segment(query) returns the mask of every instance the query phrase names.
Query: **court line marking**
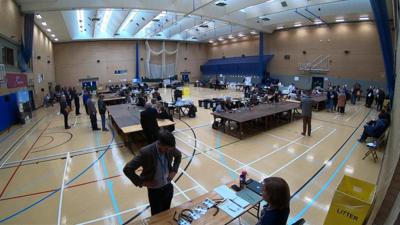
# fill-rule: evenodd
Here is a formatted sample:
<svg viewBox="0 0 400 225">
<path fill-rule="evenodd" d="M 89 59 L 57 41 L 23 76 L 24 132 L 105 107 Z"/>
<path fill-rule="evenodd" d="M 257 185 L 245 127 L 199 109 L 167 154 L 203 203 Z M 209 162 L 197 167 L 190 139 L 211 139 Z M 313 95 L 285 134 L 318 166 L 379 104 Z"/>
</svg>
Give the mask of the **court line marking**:
<svg viewBox="0 0 400 225">
<path fill-rule="evenodd" d="M 18 170 L 19 170 L 21 164 L 19 164 L 12 174 L 11 176 L 2 190 L 0 194 L 0 198 L 2 197 L 6 190 L 9 184 L 10 184 Z M 24 156 L 23 159 L 24 160 L 28 155 L 33 148 L 33 147 L 37 142 L 39 139 L 49 126 L 51 122 L 48 123 L 48 124 L 39 135 L 35 141 L 31 146 Z"/>
<path fill-rule="evenodd" d="M 64 171 L 62 179 L 60 194 L 59 200 L 58 215 L 57 224 L 60 225 L 61 223 L 62 211 L 63 195 L 65 186 L 65 182 L 67 178 L 67 176 L 66 176 L 69 169 L 69 167 L 70 155 L 68 151 L 65 164 Z"/>
<path fill-rule="evenodd" d="M 58 157 L 55 159 L 64 158 L 67 153 L 67 152 L 63 152 L 65 153 L 59 153 L 46 156 L 39 157 L 27 159 L 26 160 L 14 161 L 6 163 L 5 164 L 6 168 L 13 164 L 25 163 L 34 162 L 36 163 L 37 160 L 37 162 L 46 161 L 53 158 Z M 94 147 L 85 148 L 72 151 L 68 152 L 71 154 L 71 157 L 73 157 L 81 154 L 78 153 L 80 153 L 84 154 L 89 153 L 87 154 L 99 151 L 103 151 L 105 150 L 100 148 L 107 148 L 108 146 L 113 147 L 122 147 L 120 146 L 124 144 L 121 142 L 119 143 L 114 143 L 110 145 L 105 145 Z M 0 169 L 2 168 L 1 166 Z"/>
<path fill-rule="evenodd" d="M 0 156 L 0 160 L 1 160 L 9 153 L 12 148 L 14 148 L 18 141 L 19 142 L 25 142 L 26 138 L 29 136 L 30 136 L 31 132 L 33 132 L 33 130 L 37 128 L 37 125 L 46 117 L 44 116 L 34 124 L 31 128 L 27 130 L 18 138 L 16 142 L 11 146 Z M 29 135 L 26 135 L 29 131 L 30 132 Z M 18 143 L 19 145 L 22 143 Z M 23 138 L 23 140 L 20 139 Z"/>
<path fill-rule="evenodd" d="M 313 149 L 322 142 L 329 137 L 334 133 L 336 132 L 336 129 L 334 129 L 327 135 L 325 137 L 321 139 L 313 145 L 308 149 L 298 156 L 290 161 L 288 163 L 276 170 L 272 173 L 269 175 L 272 176 L 274 175 L 291 164 L 301 157 L 306 154 Z"/>
<path fill-rule="evenodd" d="M 60 190 L 60 188 L 57 189 L 44 197 L 34 202 L 12 214 L 3 218 L 0 218 L 0 223 L 2 223 L 10 219 L 15 217 L 24 212 L 32 208 L 52 196 Z M 95 164 L 102 158 L 109 148 L 109 146 L 102 154 L 91 163 L 83 170 L 76 176 L 67 183 L 67 185 L 71 184 L 73 182 L 83 175 L 84 174 Z M 114 140 L 115 136 L 114 131 L 115 130 L 111 129 L 112 137 L 110 144 L 115 141 Z"/>
<path fill-rule="evenodd" d="M 181 132 L 193 129 L 205 127 L 212 125 L 210 124 L 202 124 L 204 125 L 200 125 L 194 126 L 190 128 L 176 129 L 175 131 Z"/>
<path fill-rule="evenodd" d="M 305 137 L 306 136 L 302 136 L 298 138 L 297 138 L 290 142 L 284 145 L 269 153 L 252 161 L 237 169 L 234 171 L 237 171 L 247 167 L 263 159 L 268 157 L 273 154 L 282 150 L 298 141 Z M 324 126 L 320 126 L 311 131 L 311 133 L 312 133 L 319 129 L 323 127 Z"/>
<path fill-rule="evenodd" d="M 76 128 L 77 120 L 78 116 L 75 116 L 74 128 L 75 126 Z"/>
<path fill-rule="evenodd" d="M 286 142 L 291 142 L 292 140 L 285 138 L 277 136 L 272 134 L 266 133 L 267 135 L 275 138 L 281 140 L 288 141 Z M 293 144 L 300 145 L 306 147 L 310 147 L 310 146 L 305 144 L 299 143 L 298 144 L 297 142 Z"/>
<path fill-rule="evenodd" d="M 78 225 L 82 225 L 94 223 L 100 221 L 113 217 L 131 212 L 137 210 L 144 208 L 145 208 L 150 205 L 149 204 L 145 204 L 129 209 L 125 210 L 119 213 L 106 216 L 98 218 L 88 221 L 83 222 L 81 223 L 76 224 Z M 197 186 L 190 188 L 186 190 L 182 191 L 182 193 L 186 193 L 199 187 Z M 181 195 L 177 193 L 173 195 L 175 196 L 174 197 Z"/>
<path fill-rule="evenodd" d="M 309 201 L 305 207 L 288 222 L 289 224 L 293 224 L 296 221 L 304 216 L 304 215 L 313 204 L 328 187 L 332 182 L 333 180 L 338 174 L 345 164 L 350 158 L 352 154 L 356 148 L 359 144 L 360 143 L 356 141 L 353 145 L 351 149 L 344 159 L 339 165 L 334 172 L 325 183 L 322 187 L 313 198 Z"/>
<path fill-rule="evenodd" d="M 191 180 L 197 185 L 204 191 L 207 193 L 209 191 L 196 180 L 191 176 L 184 170 L 179 167 L 179 170 L 184 174 L 189 177 L 190 181 Z"/>
<path fill-rule="evenodd" d="M 171 181 L 172 185 L 177 189 L 179 194 L 182 194 L 189 202 L 191 200 L 182 190 L 174 181 Z"/>
<path fill-rule="evenodd" d="M 357 111 L 355 112 L 349 117 L 345 120 L 346 122 L 351 121 L 349 120 L 355 116 L 355 115 L 359 115 L 358 114 L 361 110 L 363 108 L 359 107 Z"/>
</svg>

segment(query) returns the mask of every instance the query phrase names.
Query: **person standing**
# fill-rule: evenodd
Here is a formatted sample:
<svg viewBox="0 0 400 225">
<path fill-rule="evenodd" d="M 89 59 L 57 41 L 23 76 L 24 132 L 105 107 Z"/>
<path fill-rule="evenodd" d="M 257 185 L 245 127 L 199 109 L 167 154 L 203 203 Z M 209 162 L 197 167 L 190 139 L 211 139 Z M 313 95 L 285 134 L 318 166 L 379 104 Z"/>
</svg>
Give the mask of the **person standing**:
<svg viewBox="0 0 400 225">
<path fill-rule="evenodd" d="M 343 114 L 345 111 L 346 99 L 346 95 L 344 91 L 342 90 L 341 90 L 339 95 L 338 96 L 338 111 Z"/>
<path fill-rule="evenodd" d="M 333 94 L 333 111 L 337 111 L 338 97 L 338 93 L 336 87 L 334 87 L 332 92 Z"/>
<path fill-rule="evenodd" d="M 309 91 L 306 91 L 304 96 L 301 100 L 300 106 L 302 110 L 303 124 L 303 130 L 302 135 L 306 135 L 306 129 L 309 137 L 311 134 L 311 125 L 312 111 L 314 102 L 312 98 L 310 96 Z"/>
<path fill-rule="evenodd" d="M 162 130 L 158 135 L 158 140 L 150 145 L 143 147 L 135 157 L 125 165 L 123 172 L 131 181 L 134 185 L 140 188 L 144 186 L 147 187 L 149 203 L 151 208 L 151 214 L 155 215 L 170 208 L 171 203 L 173 196 L 173 186 L 171 182 L 178 171 L 182 156 L 181 152 L 177 150 L 175 146 L 176 144 L 173 134 L 168 131 Z M 136 174 L 137 169 L 141 167 L 142 171 L 140 175 Z"/>
<path fill-rule="evenodd" d="M 70 87 L 68 90 L 66 86 L 64 89 L 64 94 L 66 98 L 67 103 L 70 108 L 72 108 L 71 92 L 72 90 Z"/>
<path fill-rule="evenodd" d="M 106 105 L 103 100 L 104 99 L 104 95 L 100 95 L 98 101 L 98 107 L 99 113 L 101 117 L 102 127 L 102 131 L 109 131 L 106 127 Z"/>
<path fill-rule="evenodd" d="M 77 91 L 75 87 L 73 87 L 72 94 L 72 96 L 74 100 L 75 107 L 75 111 L 76 115 L 80 115 L 80 108 L 79 93 L 78 95 Z"/>
<path fill-rule="evenodd" d="M 377 111 L 381 111 L 383 107 L 383 105 L 385 98 L 385 93 L 382 89 L 378 89 L 377 100 Z"/>
<path fill-rule="evenodd" d="M 157 109 L 153 108 L 150 102 L 149 102 L 144 105 L 145 110 L 141 112 L 140 113 L 140 124 L 142 125 L 143 131 L 146 136 L 147 142 L 152 143 L 157 140 L 157 136 L 158 132 L 160 129 L 158 126 L 157 118 L 158 114 Z"/>
<path fill-rule="evenodd" d="M 85 109 L 87 115 L 89 115 L 87 104 L 87 102 L 89 98 L 90 94 L 87 89 L 86 86 L 84 89 L 82 99 L 83 97 L 83 102 Z"/>
<path fill-rule="evenodd" d="M 332 112 L 333 111 L 334 101 L 334 94 L 332 88 L 333 87 L 329 87 L 328 91 L 327 92 L 327 100 L 328 106 L 327 110 L 328 112 Z"/>
<path fill-rule="evenodd" d="M 60 113 L 63 114 L 64 118 L 64 125 L 65 129 L 69 129 L 71 128 L 68 124 L 68 116 L 70 109 L 70 107 L 69 107 L 67 102 L 66 99 L 65 95 L 62 95 L 60 101 Z"/>
<path fill-rule="evenodd" d="M 95 105 L 94 100 L 93 100 L 91 95 L 89 95 L 89 99 L 87 101 L 88 113 L 89 113 L 92 129 L 93 131 L 100 130 L 97 125 L 97 119 L 96 114 L 97 116 L 97 111 Z"/>
<path fill-rule="evenodd" d="M 367 89 L 366 103 L 366 107 L 370 108 L 373 102 L 374 95 L 373 93 L 373 89 L 371 85 L 369 89 Z"/>
</svg>

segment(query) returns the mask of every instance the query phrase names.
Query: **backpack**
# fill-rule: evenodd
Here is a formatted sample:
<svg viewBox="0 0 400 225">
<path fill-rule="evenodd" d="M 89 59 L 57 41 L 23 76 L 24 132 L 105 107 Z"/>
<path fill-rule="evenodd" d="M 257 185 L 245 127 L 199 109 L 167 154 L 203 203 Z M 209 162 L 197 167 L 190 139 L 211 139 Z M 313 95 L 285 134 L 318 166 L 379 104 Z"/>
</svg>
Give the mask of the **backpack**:
<svg viewBox="0 0 400 225">
<path fill-rule="evenodd" d="M 196 116 L 197 108 L 193 105 L 192 104 L 189 108 L 188 115 L 190 118 L 195 118 Z"/>
</svg>

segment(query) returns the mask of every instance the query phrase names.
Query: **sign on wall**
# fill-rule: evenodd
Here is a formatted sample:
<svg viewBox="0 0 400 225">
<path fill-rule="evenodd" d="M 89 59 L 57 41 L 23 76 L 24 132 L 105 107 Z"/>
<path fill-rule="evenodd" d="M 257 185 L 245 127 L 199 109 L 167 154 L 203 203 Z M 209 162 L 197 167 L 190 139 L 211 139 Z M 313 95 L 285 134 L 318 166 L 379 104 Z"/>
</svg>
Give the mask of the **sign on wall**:
<svg viewBox="0 0 400 225">
<path fill-rule="evenodd" d="M 39 73 L 40 74 L 37 74 L 38 83 L 42 83 L 40 82 L 44 81 L 44 75 Z"/>
<path fill-rule="evenodd" d="M 128 75 L 128 70 L 124 69 L 122 70 L 115 70 L 114 73 L 115 75 L 122 76 Z"/>
<path fill-rule="evenodd" d="M 10 88 L 25 87 L 28 85 L 28 81 L 27 76 L 26 74 L 12 73 L 7 73 L 6 75 L 7 83 L 7 87 Z"/>
</svg>

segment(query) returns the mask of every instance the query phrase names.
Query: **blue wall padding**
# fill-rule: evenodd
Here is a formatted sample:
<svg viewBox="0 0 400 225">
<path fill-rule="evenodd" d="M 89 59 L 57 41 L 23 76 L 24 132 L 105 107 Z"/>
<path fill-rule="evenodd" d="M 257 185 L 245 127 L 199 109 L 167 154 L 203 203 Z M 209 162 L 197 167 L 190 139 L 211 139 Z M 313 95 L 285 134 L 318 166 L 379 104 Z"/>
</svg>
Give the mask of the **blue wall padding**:
<svg viewBox="0 0 400 225">
<path fill-rule="evenodd" d="M 221 74 L 229 76 L 230 75 L 259 75 L 260 62 L 259 64 L 260 56 L 246 56 L 244 57 L 235 57 L 215 59 L 211 59 L 207 61 L 208 62 L 203 65 L 199 67 L 203 75 Z M 262 66 L 265 67 L 269 61 L 273 58 L 273 55 L 264 55 L 263 60 Z"/>
<path fill-rule="evenodd" d="M 17 123 L 18 119 L 18 113 L 19 115 L 18 108 L 17 97 L 16 93 L 0 96 L 0 131 L 2 131 L 8 128 L 14 124 Z M 8 102 L 5 98 L 9 98 Z"/>
</svg>

